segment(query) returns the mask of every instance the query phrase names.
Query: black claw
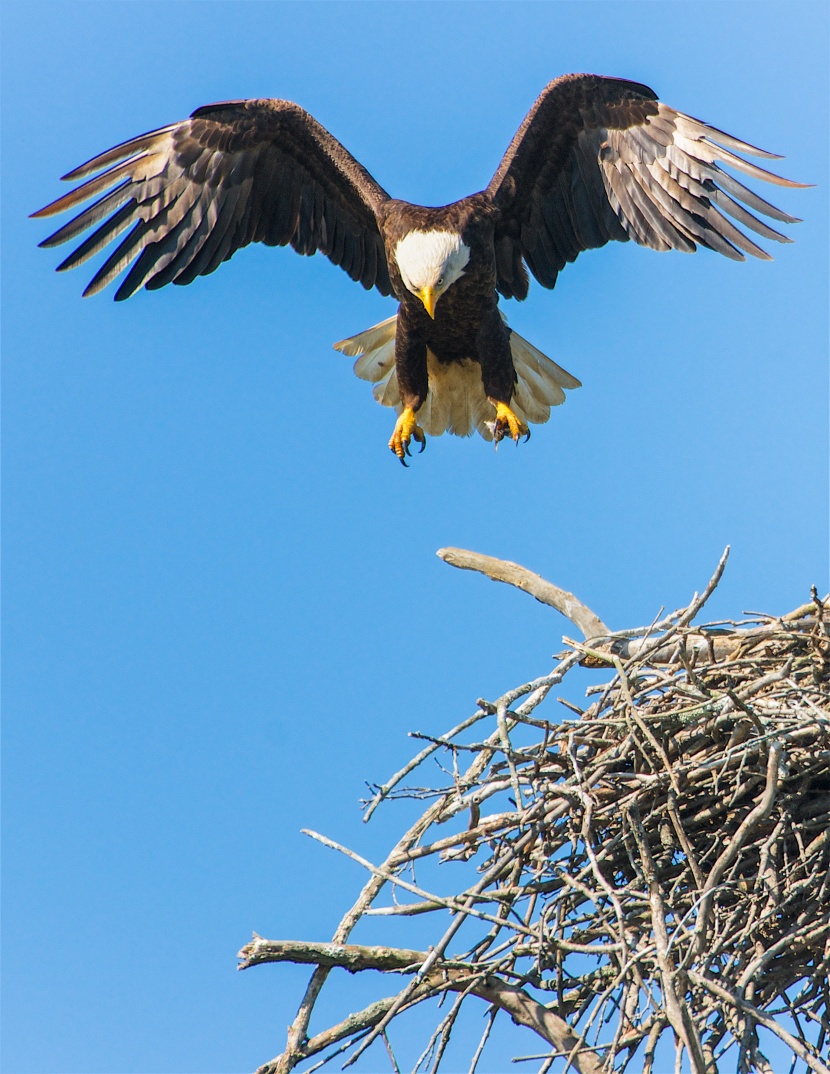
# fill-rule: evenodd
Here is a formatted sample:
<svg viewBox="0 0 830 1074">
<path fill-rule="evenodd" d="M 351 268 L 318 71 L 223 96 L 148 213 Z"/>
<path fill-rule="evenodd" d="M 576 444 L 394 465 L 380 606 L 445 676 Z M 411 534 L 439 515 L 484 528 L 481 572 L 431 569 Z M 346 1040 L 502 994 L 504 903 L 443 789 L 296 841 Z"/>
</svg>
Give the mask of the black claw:
<svg viewBox="0 0 830 1074">
<path fill-rule="evenodd" d="M 408 468 L 408 464 L 403 456 L 398 456 L 399 459 L 404 468 Z"/>
<path fill-rule="evenodd" d="M 531 434 L 530 428 L 528 427 L 524 441 L 526 443 L 529 441 Z"/>
<path fill-rule="evenodd" d="M 411 457 L 411 455 L 409 449 L 409 441 L 405 441 L 403 445 L 404 451 L 406 456 Z"/>
<path fill-rule="evenodd" d="M 422 454 L 425 449 L 426 444 L 426 440 L 425 435 L 421 441 L 420 439 L 420 444 L 419 455 L 421 452 Z"/>
</svg>

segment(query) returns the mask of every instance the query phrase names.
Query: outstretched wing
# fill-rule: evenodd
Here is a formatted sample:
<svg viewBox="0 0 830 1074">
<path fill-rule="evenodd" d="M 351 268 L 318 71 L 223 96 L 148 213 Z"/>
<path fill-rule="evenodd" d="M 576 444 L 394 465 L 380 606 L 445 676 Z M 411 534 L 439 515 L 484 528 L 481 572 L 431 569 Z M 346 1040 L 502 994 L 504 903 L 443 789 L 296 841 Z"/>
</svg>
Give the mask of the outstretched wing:
<svg viewBox="0 0 830 1074">
<path fill-rule="evenodd" d="M 185 284 L 214 270 L 238 249 L 252 242 L 290 246 L 303 255 L 321 251 L 367 289 L 375 287 L 384 295 L 392 293 L 383 242 L 375 212 L 389 197 L 370 175 L 312 116 L 292 102 L 265 99 L 224 102 L 197 109 L 188 119 L 132 139 L 96 157 L 63 177 L 67 180 L 88 179 L 81 186 L 37 212 L 34 217 L 52 216 L 97 197 L 95 202 L 39 245 L 49 247 L 69 241 L 100 224 L 57 269 L 61 271 L 80 265 L 128 229 L 128 233 L 93 278 L 83 294 L 95 294 L 132 263 L 114 298 L 121 301 L 143 286 L 153 290 L 171 282 Z"/>
<path fill-rule="evenodd" d="M 502 215 L 496 238 L 498 290 L 507 297 L 526 298 L 528 282 L 522 259 L 542 286 L 553 288 L 559 271 L 583 250 L 599 247 L 611 240 L 633 241 L 657 250 L 677 249 L 692 253 L 699 244 L 741 261 L 746 253 L 770 261 L 770 257 L 731 220 L 767 239 L 791 242 L 748 210 L 789 224 L 798 221 L 765 201 L 720 167 L 723 163 L 753 178 L 791 187 L 804 185 L 785 180 L 743 159 L 737 152 L 773 159 L 778 158 L 664 105 L 644 84 L 580 73 L 559 78 L 547 85 L 517 132 L 487 190 Z"/>
</svg>

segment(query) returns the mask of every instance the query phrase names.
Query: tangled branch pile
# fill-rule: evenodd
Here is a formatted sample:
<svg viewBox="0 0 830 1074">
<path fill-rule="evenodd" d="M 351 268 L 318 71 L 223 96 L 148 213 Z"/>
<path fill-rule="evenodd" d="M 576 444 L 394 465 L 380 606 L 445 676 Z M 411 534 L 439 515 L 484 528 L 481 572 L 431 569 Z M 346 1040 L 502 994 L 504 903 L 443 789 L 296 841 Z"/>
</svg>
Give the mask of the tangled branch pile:
<svg viewBox="0 0 830 1074">
<path fill-rule="evenodd" d="M 762 1050 L 774 1036 L 805 1069 L 830 1074 L 830 611 L 818 597 L 789 615 L 691 628 L 689 624 L 717 583 L 725 558 L 701 599 L 649 628 L 613 634 L 574 598 L 513 565 L 447 549 L 443 558 L 520 586 L 564 611 L 587 633 L 602 627 L 603 637 L 571 643 L 554 671 L 480 707 L 469 719 L 428 744 L 403 770 L 377 791 L 367 815 L 386 797 L 408 795 L 429 801 L 427 808 L 379 867 L 316 835 L 361 862 L 371 876 L 330 944 L 270 941 L 257 937 L 241 951 L 242 967 L 285 960 L 317 965 L 282 1055 L 261 1068 L 259 1074 L 283 1074 L 313 1056 L 354 1060 L 377 1039 L 386 1045 L 393 1070 L 398 1070 L 390 1027 L 402 1012 L 433 997 L 449 997 L 417 1066 L 437 1071 L 463 1004 L 482 998 L 490 1007 L 482 1038 L 470 1047 L 469 1070 L 474 1070 L 499 1012 L 530 1028 L 545 1042 L 540 1070 L 612 1071 L 665 1069 L 665 1048 L 674 1048 L 676 1070 L 713 1074 L 727 1049 L 736 1049 L 738 1072 L 773 1072 Z M 389 995 L 314 1036 L 307 1035 L 314 1002 L 333 966 L 404 975 Z M 427 951 L 346 943 L 360 918 L 433 916 L 436 941 Z M 537 710 L 577 664 L 610 668 L 611 681 L 590 689 L 591 705 L 563 723 Z M 416 874 L 437 862 L 461 862 L 467 880 L 450 896 L 425 889 Z M 444 786 L 406 790 L 403 780 L 423 762 L 443 753 L 448 759 Z M 489 737 L 471 742 L 468 731 L 490 724 Z M 444 836 L 433 829 L 454 821 L 456 831 Z"/>
</svg>

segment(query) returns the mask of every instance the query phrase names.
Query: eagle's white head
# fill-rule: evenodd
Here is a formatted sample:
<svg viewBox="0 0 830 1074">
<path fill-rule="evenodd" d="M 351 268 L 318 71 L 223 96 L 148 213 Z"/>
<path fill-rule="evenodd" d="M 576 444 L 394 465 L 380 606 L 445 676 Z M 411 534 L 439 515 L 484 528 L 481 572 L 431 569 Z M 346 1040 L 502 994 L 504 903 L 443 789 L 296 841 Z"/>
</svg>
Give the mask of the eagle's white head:
<svg viewBox="0 0 830 1074">
<path fill-rule="evenodd" d="M 436 303 L 446 290 L 463 274 L 470 257 L 470 249 L 457 233 L 438 230 L 422 231 L 416 230 L 408 233 L 396 246 L 395 255 L 399 271 L 407 289 L 421 300 L 430 316 L 434 318 Z"/>
</svg>

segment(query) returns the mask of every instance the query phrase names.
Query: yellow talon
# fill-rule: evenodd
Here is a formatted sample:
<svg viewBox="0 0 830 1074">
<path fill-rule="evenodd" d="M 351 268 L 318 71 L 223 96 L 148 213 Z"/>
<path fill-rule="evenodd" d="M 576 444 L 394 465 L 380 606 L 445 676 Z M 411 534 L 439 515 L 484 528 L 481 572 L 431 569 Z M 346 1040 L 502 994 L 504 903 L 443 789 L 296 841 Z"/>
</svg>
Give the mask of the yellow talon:
<svg viewBox="0 0 830 1074">
<path fill-rule="evenodd" d="M 389 448 L 400 460 L 406 467 L 405 455 L 409 455 L 409 444 L 413 438 L 421 445 L 420 451 L 424 451 L 426 438 L 422 429 L 417 425 L 414 410 L 407 406 L 398 417 L 393 434 L 389 442 Z"/>
<path fill-rule="evenodd" d="M 524 436 L 526 440 L 530 438 L 530 431 L 527 425 L 519 419 L 506 403 L 491 399 L 496 409 L 496 418 L 493 424 L 493 434 L 496 445 L 507 433 L 517 444 L 520 436 Z"/>
</svg>

